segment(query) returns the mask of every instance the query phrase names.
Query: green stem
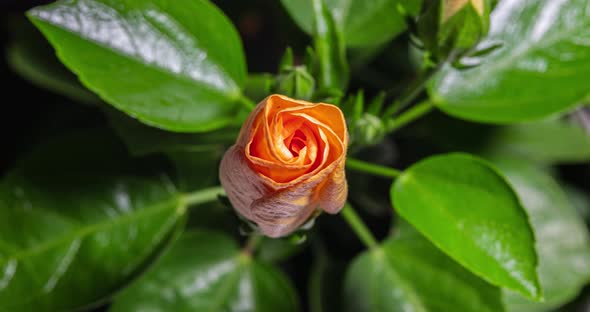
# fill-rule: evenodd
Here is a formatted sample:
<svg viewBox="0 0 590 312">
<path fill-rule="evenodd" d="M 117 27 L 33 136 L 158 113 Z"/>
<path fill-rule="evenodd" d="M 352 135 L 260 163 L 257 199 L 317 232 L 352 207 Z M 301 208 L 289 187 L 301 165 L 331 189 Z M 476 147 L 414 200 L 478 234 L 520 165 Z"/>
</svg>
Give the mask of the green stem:
<svg viewBox="0 0 590 312">
<path fill-rule="evenodd" d="M 425 88 L 426 84 L 430 79 L 439 69 L 443 65 L 439 65 L 431 68 L 422 73 L 408 88 L 406 92 L 387 109 L 384 113 L 384 117 L 390 117 L 394 115 L 405 107 L 411 104 L 421 93 Z"/>
<path fill-rule="evenodd" d="M 250 99 L 244 95 L 241 95 L 239 99 L 239 102 L 247 109 L 251 111 L 252 110 L 256 107 L 256 103 L 255 103 Z"/>
<path fill-rule="evenodd" d="M 389 178 L 394 178 L 398 177 L 401 173 L 401 171 L 391 168 L 351 158 L 347 158 L 346 163 L 346 167 L 352 170 L 368 173 L 375 175 L 384 177 Z"/>
<path fill-rule="evenodd" d="M 378 242 L 369 230 L 368 228 L 362 220 L 358 215 L 352 206 L 348 203 L 346 203 L 341 213 L 343 217 L 359 238 L 369 249 L 373 249 L 378 247 Z"/>
<path fill-rule="evenodd" d="M 391 117 L 397 112 L 401 109 L 402 103 L 399 99 L 398 99 L 388 106 L 387 107 L 385 111 L 383 112 L 382 119 L 385 119 Z"/>
<path fill-rule="evenodd" d="M 212 187 L 198 190 L 193 192 L 182 195 L 182 200 L 187 206 L 192 205 L 196 205 L 214 201 L 217 200 L 218 196 L 225 194 L 223 187 L 219 186 L 215 186 L 217 187 Z"/>
<path fill-rule="evenodd" d="M 253 255 L 263 238 L 263 236 L 257 233 L 251 233 L 243 248 L 242 249 L 241 253 L 249 257 L 253 256 Z"/>
<path fill-rule="evenodd" d="M 396 118 L 390 119 L 386 127 L 387 133 L 392 132 L 406 125 L 428 113 L 433 109 L 433 103 L 429 100 L 420 103 L 405 111 Z"/>
</svg>

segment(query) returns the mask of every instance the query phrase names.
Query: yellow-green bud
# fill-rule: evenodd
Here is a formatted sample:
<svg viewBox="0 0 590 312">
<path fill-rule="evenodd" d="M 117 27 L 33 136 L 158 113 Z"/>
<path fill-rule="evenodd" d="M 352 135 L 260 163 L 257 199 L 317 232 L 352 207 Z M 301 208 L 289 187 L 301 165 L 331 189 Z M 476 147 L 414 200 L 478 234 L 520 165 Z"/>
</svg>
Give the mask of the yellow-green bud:
<svg viewBox="0 0 590 312">
<path fill-rule="evenodd" d="M 489 0 L 431 0 L 426 2 L 423 13 L 420 17 L 418 23 L 418 32 L 426 49 L 439 60 L 447 59 L 450 55 L 459 56 L 463 54 L 475 46 L 481 39 L 487 35 L 489 28 L 489 20 L 490 4 Z"/>
</svg>

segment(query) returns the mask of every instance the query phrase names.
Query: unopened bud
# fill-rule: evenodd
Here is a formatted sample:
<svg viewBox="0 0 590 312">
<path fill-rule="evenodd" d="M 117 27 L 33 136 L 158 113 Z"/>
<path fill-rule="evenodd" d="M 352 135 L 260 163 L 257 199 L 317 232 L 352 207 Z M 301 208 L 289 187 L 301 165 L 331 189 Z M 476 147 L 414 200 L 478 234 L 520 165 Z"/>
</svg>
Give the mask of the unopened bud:
<svg viewBox="0 0 590 312">
<path fill-rule="evenodd" d="M 278 76 L 275 89 L 276 93 L 284 94 L 294 98 L 310 100 L 315 90 L 315 81 L 314 79 L 304 66 L 297 66 L 283 71 L 283 73 Z"/>
<path fill-rule="evenodd" d="M 442 23 L 444 23 L 463 9 L 468 5 L 471 5 L 478 15 L 483 16 L 484 14 L 484 0 L 443 0 L 444 3 L 442 13 Z"/>
<path fill-rule="evenodd" d="M 490 9 L 489 0 L 431 0 L 425 8 L 423 15 L 419 18 L 418 25 L 418 31 L 425 48 L 434 56 L 440 60 L 447 59 L 452 53 L 456 56 L 460 56 L 472 48 L 488 33 L 489 27 L 489 13 Z"/>
<path fill-rule="evenodd" d="M 386 134 L 385 127 L 382 120 L 376 116 L 368 113 L 364 113 L 359 119 L 354 121 L 353 129 L 351 129 L 351 139 L 355 144 L 364 145 L 374 145 L 382 141 L 382 140 Z"/>
</svg>

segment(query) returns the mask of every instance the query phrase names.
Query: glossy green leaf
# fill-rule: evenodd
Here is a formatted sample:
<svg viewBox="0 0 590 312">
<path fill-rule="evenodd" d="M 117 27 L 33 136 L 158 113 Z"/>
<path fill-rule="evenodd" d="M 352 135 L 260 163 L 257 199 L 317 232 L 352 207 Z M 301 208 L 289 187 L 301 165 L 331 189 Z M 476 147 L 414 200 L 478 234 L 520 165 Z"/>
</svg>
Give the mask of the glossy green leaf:
<svg viewBox="0 0 590 312">
<path fill-rule="evenodd" d="M 579 217 L 563 191 L 552 177 L 525 161 L 504 158 L 493 161 L 508 179 L 516 191 L 529 215 L 537 240 L 537 248 L 539 255 L 539 273 L 540 283 L 543 288 L 545 301 L 541 303 L 532 302 L 513 293 L 507 292 L 505 300 L 510 311 L 518 312 L 537 311 L 545 311 L 559 306 L 575 298 L 583 286 L 590 281 L 590 237 L 584 223 Z"/>
<path fill-rule="evenodd" d="M 55 140 L 34 150 L 31 156 L 20 162 L 0 183 L 0 311 L 62 311 L 73 310 L 105 299 L 123 286 L 150 263 L 172 236 L 184 211 L 174 187 L 165 176 L 149 174 L 147 169 L 140 176 L 133 170 L 139 163 L 126 158 L 125 148 L 111 136 L 87 133 Z"/>
<path fill-rule="evenodd" d="M 479 46 L 486 47 L 497 43 L 502 45 L 482 59 L 482 64 L 471 69 L 459 70 L 447 65 L 430 86 L 429 91 L 436 105 L 445 112 L 456 117 L 487 123 L 507 123 L 537 119 L 572 108 L 590 94 L 590 88 L 586 79 L 590 73 L 590 19 L 586 0 L 539 1 L 535 0 L 508 0 L 499 2 L 492 14 L 490 36 Z"/>
<path fill-rule="evenodd" d="M 344 304 L 346 311 L 363 312 L 415 311 L 419 312 L 436 311 L 458 311 L 499 312 L 503 310 L 500 290 L 477 277 L 444 254 L 414 231 L 394 239 L 386 241 L 383 246 L 371 251 L 365 252 L 355 259 L 348 271 L 344 287 Z"/>
<path fill-rule="evenodd" d="M 129 152 L 135 156 L 141 156 L 155 154 L 162 154 L 166 156 L 175 170 L 173 177 L 174 182 L 181 191 L 188 192 L 215 185 L 217 181 L 219 162 L 227 146 L 233 143 L 237 136 L 237 129 L 225 129 L 202 133 L 174 133 L 151 127 L 143 124 L 119 112 L 112 110 L 106 110 L 111 125 L 124 142 Z"/>
<path fill-rule="evenodd" d="M 584 162 L 590 160 L 590 137 L 583 128 L 572 123 L 557 120 L 522 124 L 503 127 L 495 130 L 488 140 L 489 140 L 483 152 L 484 154 L 507 155 L 526 158 L 537 162 L 550 164 L 555 163 L 567 163 Z"/>
<path fill-rule="evenodd" d="M 203 133 L 175 133 L 166 131 L 143 124 L 134 119 L 114 110 L 107 109 L 106 113 L 111 125 L 124 142 L 131 154 L 135 156 L 141 156 L 156 153 L 211 152 L 215 153 L 223 149 L 223 145 L 232 144 L 236 140 L 239 129 L 224 129 Z"/>
<path fill-rule="evenodd" d="M 326 6 L 334 15 L 336 23 L 346 36 L 346 44 L 350 46 L 363 46 L 380 44 L 393 38 L 405 30 L 406 27 L 404 19 L 398 8 L 400 0 L 325 0 Z M 313 13 L 312 0 L 280 0 L 299 27 L 308 34 L 313 34 Z M 417 8 L 418 4 L 412 4 L 408 6 L 408 10 L 414 12 Z"/>
<path fill-rule="evenodd" d="M 32 83 L 40 87 L 64 96 L 80 103 L 97 104 L 101 102 L 101 99 L 81 85 L 76 76 L 69 71 L 56 57 L 51 47 L 39 33 L 34 28 L 30 23 L 23 21 L 23 23 L 15 23 L 14 27 L 16 34 L 14 41 L 9 44 L 6 50 L 7 62 L 15 72 Z"/>
<path fill-rule="evenodd" d="M 534 237 L 525 211 L 514 192 L 504 178 L 485 161 L 470 155 L 457 153 L 430 157 L 417 163 L 405 170 L 392 186 L 391 195 L 395 210 L 444 252 L 473 272 L 493 284 L 513 290 L 532 298 L 537 299 L 542 297 L 536 273 L 537 260 Z"/>
<path fill-rule="evenodd" d="M 349 76 L 349 70 L 345 52 L 343 32 L 335 25 L 334 12 L 329 10 L 325 0 L 311 0 L 313 6 L 314 26 L 313 37 L 315 54 L 317 58 L 317 82 L 319 91 L 331 93 L 332 90 L 345 90 L 348 84 Z"/>
<path fill-rule="evenodd" d="M 110 104 L 148 124 L 173 131 L 193 132 L 204 131 L 222 127 L 230 122 L 236 110 L 236 103 L 246 79 L 246 68 L 240 40 L 236 31 L 225 15 L 207 0 L 186 0 L 179 6 L 165 0 L 62 0 L 50 5 L 34 8 L 27 14 L 54 46 L 61 61 L 79 76 L 81 81 Z"/>
<path fill-rule="evenodd" d="M 224 235 L 213 232 L 198 231 L 185 233 L 156 264 L 149 272 L 116 297 L 110 312 L 145 311 L 161 312 L 178 311 L 255 311 L 259 312 L 270 311 L 297 311 L 297 298 L 292 286 L 283 274 L 272 267 L 258 262 L 241 253 L 236 244 L 229 238 Z"/>
</svg>

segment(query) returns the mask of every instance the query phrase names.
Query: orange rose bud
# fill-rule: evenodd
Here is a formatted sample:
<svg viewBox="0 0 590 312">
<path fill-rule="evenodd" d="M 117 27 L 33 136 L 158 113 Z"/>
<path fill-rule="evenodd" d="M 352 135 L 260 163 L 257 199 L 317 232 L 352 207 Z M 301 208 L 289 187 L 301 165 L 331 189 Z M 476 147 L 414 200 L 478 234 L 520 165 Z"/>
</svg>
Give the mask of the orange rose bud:
<svg viewBox="0 0 590 312">
<path fill-rule="evenodd" d="M 347 186 L 344 169 L 348 140 L 348 135 L 345 119 L 340 109 L 333 105 L 321 103 L 316 104 L 290 98 L 280 95 L 271 95 L 258 104 L 243 126 L 236 143 L 225 153 L 220 166 L 220 179 L 230 201 L 236 210 L 244 217 L 256 223 L 263 234 L 272 237 L 285 236 L 297 229 L 304 223 L 319 209 L 334 214 L 341 210 L 347 198 Z"/>
</svg>

